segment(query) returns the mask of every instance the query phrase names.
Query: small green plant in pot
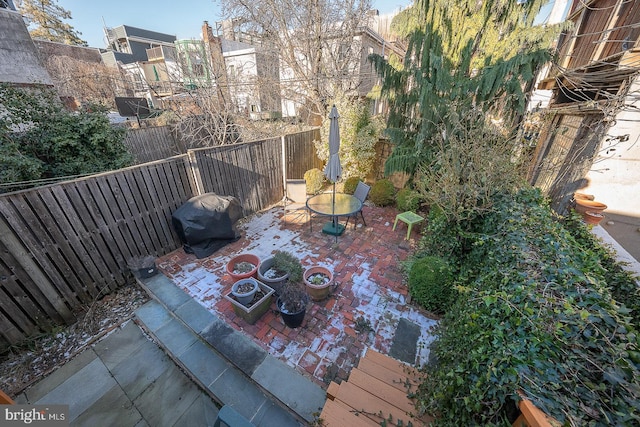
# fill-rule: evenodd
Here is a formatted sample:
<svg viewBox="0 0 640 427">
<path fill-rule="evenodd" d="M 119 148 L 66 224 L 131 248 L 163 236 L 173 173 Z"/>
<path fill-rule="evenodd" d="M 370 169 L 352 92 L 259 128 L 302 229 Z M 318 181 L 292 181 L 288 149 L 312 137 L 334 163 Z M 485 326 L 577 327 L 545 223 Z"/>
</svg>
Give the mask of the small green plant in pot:
<svg viewBox="0 0 640 427">
<path fill-rule="evenodd" d="M 258 278 L 264 283 L 268 285 L 275 290 L 276 294 L 279 295 L 282 287 L 288 279 L 297 283 L 302 279 L 303 269 L 299 260 L 289 252 L 276 250 L 273 255 L 261 262 L 258 271 Z"/>
</svg>

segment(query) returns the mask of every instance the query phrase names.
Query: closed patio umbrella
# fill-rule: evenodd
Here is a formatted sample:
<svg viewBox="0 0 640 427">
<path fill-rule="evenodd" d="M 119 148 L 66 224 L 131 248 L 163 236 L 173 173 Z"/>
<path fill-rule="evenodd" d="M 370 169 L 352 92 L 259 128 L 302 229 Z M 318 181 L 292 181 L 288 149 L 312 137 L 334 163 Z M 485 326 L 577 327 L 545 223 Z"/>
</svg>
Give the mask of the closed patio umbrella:
<svg viewBox="0 0 640 427">
<path fill-rule="evenodd" d="M 339 156 L 340 140 L 339 124 L 338 121 L 339 115 L 336 107 L 334 104 L 329 115 L 330 122 L 329 139 L 329 158 L 324 170 L 324 174 L 329 180 L 333 182 L 333 198 L 332 203 L 335 208 L 336 181 L 339 180 L 342 174 L 342 169 Z M 337 222 L 334 216 L 332 224 L 333 222 L 334 233 L 340 234 L 340 232 L 337 228 Z"/>
</svg>

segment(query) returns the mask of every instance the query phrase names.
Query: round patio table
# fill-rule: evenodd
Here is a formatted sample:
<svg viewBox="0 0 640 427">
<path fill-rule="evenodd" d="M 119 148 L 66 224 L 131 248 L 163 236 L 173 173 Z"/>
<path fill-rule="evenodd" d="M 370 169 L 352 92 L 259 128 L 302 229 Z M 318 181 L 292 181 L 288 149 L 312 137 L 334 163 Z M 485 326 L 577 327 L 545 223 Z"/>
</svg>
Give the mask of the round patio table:
<svg viewBox="0 0 640 427">
<path fill-rule="evenodd" d="M 359 199 L 352 195 L 343 193 L 335 193 L 335 204 L 334 201 L 334 193 L 330 192 L 316 195 L 309 198 L 306 203 L 307 207 L 310 211 L 320 215 L 331 217 L 332 221 L 324 226 L 322 231 L 327 234 L 335 235 L 337 243 L 337 237 L 344 232 L 345 226 L 338 223 L 338 216 L 349 216 L 362 210 L 362 203 Z"/>
</svg>

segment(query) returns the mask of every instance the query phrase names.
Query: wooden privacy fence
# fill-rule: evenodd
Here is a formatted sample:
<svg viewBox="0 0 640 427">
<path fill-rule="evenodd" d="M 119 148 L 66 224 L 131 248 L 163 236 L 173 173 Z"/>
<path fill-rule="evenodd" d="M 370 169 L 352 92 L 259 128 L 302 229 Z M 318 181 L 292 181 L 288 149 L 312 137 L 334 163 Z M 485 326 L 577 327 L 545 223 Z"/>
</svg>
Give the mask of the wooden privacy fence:
<svg viewBox="0 0 640 427">
<path fill-rule="evenodd" d="M 136 164 L 154 161 L 186 153 L 186 147 L 174 135 L 171 131 L 169 126 L 154 127 L 134 129 L 128 129 L 123 142 L 133 155 Z"/>
<path fill-rule="evenodd" d="M 540 141 L 534 154 L 534 158 L 528 174 L 529 183 L 540 188 L 552 201 L 551 206 L 556 212 L 564 213 L 574 193 L 585 185 L 584 178 L 592 165 L 602 138 L 606 131 L 606 125 L 601 114 L 581 114 L 559 113 L 553 119 L 551 123 L 540 136 Z"/>
<path fill-rule="evenodd" d="M 171 223 L 171 214 L 191 197 L 208 192 L 238 197 L 247 215 L 279 203 L 283 195 L 283 158 L 290 144 L 304 146 L 304 154 L 318 130 L 294 137 L 293 143 L 285 137 L 249 143 L 194 150 L 183 155 L 54 185 L 0 195 L 0 351 L 38 332 L 45 331 L 55 324 L 70 323 L 75 320 L 74 311 L 128 281 L 130 277 L 126 262 L 132 257 L 149 254 L 160 256 L 179 248 L 181 244 Z M 304 156 L 296 160 L 304 165 L 315 165 L 316 159 Z M 298 156 L 293 148 L 289 156 Z"/>
</svg>

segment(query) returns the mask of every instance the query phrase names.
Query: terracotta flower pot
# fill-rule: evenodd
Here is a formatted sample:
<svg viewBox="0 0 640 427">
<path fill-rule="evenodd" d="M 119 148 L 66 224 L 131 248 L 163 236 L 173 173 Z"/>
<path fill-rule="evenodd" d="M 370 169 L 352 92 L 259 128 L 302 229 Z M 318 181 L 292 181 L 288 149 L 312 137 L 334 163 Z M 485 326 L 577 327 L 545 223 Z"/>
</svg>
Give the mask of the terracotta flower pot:
<svg viewBox="0 0 640 427">
<path fill-rule="evenodd" d="M 590 200 L 576 199 L 575 201 L 576 205 L 575 208 L 576 212 L 583 214 L 588 211 L 595 212 L 601 212 L 607 209 L 607 205 L 599 202 Z"/>
<path fill-rule="evenodd" d="M 227 264 L 226 268 L 227 272 L 234 280 L 238 280 L 255 276 L 258 269 L 260 263 L 260 259 L 256 255 L 252 254 L 241 254 L 232 258 Z M 249 263 L 254 267 L 250 270 L 244 269 L 245 268 L 239 269 L 239 267 L 248 267 Z"/>
<path fill-rule="evenodd" d="M 582 214 L 584 222 L 588 224 L 595 225 L 599 224 L 605 217 L 605 215 L 599 212 L 596 212 L 588 211 Z"/>
<path fill-rule="evenodd" d="M 592 195 L 581 193 L 576 192 L 575 194 L 574 192 L 574 199 L 577 200 L 579 199 L 584 200 L 590 200 L 592 201 L 596 198 Z"/>
<path fill-rule="evenodd" d="M 329 294 L 333 280 L 333 273 L 328 269 L 321 266 L 313 266 L 306 269 L 303 275 L 303 277 L 306 287 L 308 293 L 314 301 L 320 301 L 326 298 Z M 325 275 L 326 279 L 320 277 Z"/>
</svg>

